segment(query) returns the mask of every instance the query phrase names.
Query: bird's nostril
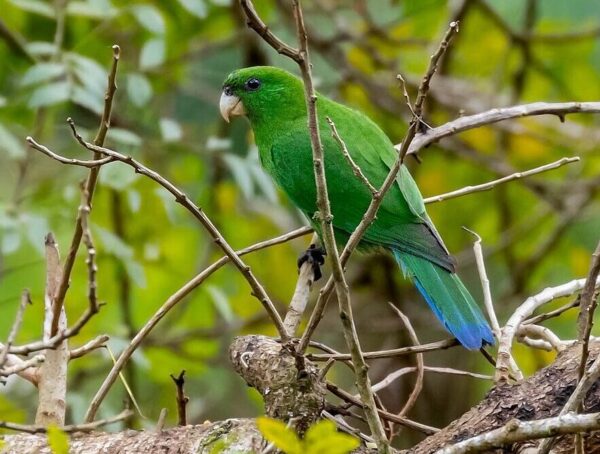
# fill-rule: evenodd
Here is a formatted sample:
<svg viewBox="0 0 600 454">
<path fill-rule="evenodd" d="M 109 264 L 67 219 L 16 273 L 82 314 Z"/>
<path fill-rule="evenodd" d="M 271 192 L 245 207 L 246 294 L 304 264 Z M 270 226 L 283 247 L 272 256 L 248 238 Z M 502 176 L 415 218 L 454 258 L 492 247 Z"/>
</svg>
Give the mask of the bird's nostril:
<svg viewBox="0 0 600 454">
<path fill-rule="evenodd" d="M 233 93 L 232 87 L 228 85 L 224 85 L 226 86 L 223 86 L 223 93 L 228 96 L 231 96 Z"/>
</svg>

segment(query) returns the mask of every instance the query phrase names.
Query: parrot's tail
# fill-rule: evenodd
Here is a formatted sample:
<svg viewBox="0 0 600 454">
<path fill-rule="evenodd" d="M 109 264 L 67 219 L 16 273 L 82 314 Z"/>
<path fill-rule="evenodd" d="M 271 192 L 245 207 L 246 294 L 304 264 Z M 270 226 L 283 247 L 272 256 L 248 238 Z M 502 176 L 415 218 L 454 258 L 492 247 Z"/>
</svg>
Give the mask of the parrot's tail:
<svg viewBox="0 0 600 454">
<path fill-rule="evenodd" d="M 457 275 L 446 270 L 424 259 L 395 250 L 393 250 L 393 254 L 406 276 L 410 277 L 437 317 L 443 324 L 460 342 L 467 349 L 480 349 L 482 345 L 494 343 L 493 334 L 486 320 L 474 300 Z"/>
</svg>

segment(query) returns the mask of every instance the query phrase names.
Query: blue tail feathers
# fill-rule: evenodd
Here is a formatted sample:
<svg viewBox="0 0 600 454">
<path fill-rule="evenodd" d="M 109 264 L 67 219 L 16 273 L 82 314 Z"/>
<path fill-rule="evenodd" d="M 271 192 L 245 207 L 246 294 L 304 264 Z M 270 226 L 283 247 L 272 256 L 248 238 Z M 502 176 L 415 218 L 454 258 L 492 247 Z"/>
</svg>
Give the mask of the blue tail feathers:
<svg viewBox="0 0 600 454">
<path fill-rule="evenodd" d="M 457 275 L 446 270 L 424 259 L 394 250 L 393 254 L 406 276 L 410 277 L 436 316 L 442 323 L 460 342 L 467 349 L 480 349 L 484 344 L 494 344 L 493 335 L 489 325 L 474 300 Z"/>
</svg>

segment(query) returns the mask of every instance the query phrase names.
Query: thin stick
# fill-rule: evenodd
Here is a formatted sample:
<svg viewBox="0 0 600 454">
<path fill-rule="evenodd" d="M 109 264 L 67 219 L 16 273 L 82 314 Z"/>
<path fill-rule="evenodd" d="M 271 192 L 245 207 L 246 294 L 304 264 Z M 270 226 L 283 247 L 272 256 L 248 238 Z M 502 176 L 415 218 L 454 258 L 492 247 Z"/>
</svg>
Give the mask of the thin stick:
<svg viewBox="0 0 600 454">
<path fill-rule="evenodd" d="M 516 332 L 523 321 L 528 317 L 539 307 L 557 298 L 571 295 L 583 289 L 586 279 L 578 279 L 556 287 L 547 288 L 538 294 L 530 297 L 520 306 L 517 309 L 509 319 L 503 328 L 499 343 L 496 368 L 496 381 L 500 382 L 504 382 L 508 381 L 508 373 L 512 359 L 511 348 Z M 596 286 L 600 286 L 600 277 L 596 282 Z"/>
<path fill-rule="evenodd" d="M 443 138 L 471 129 L 487 125 L 506 120 L 530 116 L 551 115 L 557 115 L 562 122 L 567 114 L 578 113 L 600 113 L 600 102 L 580 102 L 550 103 L 539 102 L 527 104 L 519 105 L 503 108 L 496 108 L 476 114 L 462 117 L 417 135 L 408 148 L 407 154 L 414 154 L 431 144 L 436 142 Z M 396 149 L 401 150 L 403 143 L 396 145 Z"/>
<path fill-rule="evenodd" d="M 593 318 L 597 303 L 597 298 L 595 298 L 595 283 L 600 273 L 600 241 L 596 247 L 595 251 L 592 255 L 590 270 L 580 297 L 580 313 L 578 319 L 578 327 L 579 333 L 578 338 L 582 345 L 581 359 L 578 374 L 579 380 L 581 380 L 584 374 L 589 353 L 589 340 L 593 323 Z"/>
<path fill-rule="evenodd" d="M 30 291 L 26 289 L 22 291 L 19 305 L 12 325 L 5 345 L 4 345 L 0 351 L 0 369 L 1 371 L 6 361 L 9 350 L 12 345 L 21 326 L 23 318 L 24 311 L 27 305 L 31 303 Z"/>
<path fill-rule="evenodd" d="M 68 433 L 83 432 L 89 432 L 104 426 L 125 420 L 133 415 L 133 411 L 128 409 L 112 417 L 88 423 L 76 425 L 69 425 L 60 427 L 60 431 Z M 48 426 L 34 425 L 26 425 L 18 424 L 2 421 L 0 421 L 0 428 L 33 434 L 47 433 L 48 429 Z"/>
<path fill-rule="evenodd" d="M 93 143 L 98 146 L 103 145 L 110 126 L 112 109 L 114 96 L 117 88 L 116 83 L 116 79 L 118 64 L 120 57 L 120 47 L 113 44 L 112 49 L 113 53 L 111 69 L 109 73 L 107 90 L 105 96 L 104 108 L 99 128 Z M 58 311 L 63 305 L 64 301 L 69 285 L 70 278 L 83 233 L 81 217 L 78 215 L 69 251 L 64 264 L 62 278 L 56 293 L 53 297 Z M 88 197 L 85 204 L 91 208 L 92 204 L 92 200 L 98 178 L 100 167 L 97 162 L 102 160 L 102 155 L 99 153 L 94 153 L 94 157 L 92 162 L 96 161 L 96 165 L 91 167 L 85 185 L 85 192 Z M 55 316 L 52 326 L 51 336 L 56 335 L 58 327 L 58 317 Z M 50 151 L 45 147 L 40 146 L 37 150 L 43 152 Z"/>
<path fill-rule="evenodd" d="M 40 354 L 26 360 L 22 360 L 14 365 L 10 366 L 0 369 L 0 377 L 7 377 L 14 374 L 19 374 L 27 369 L 32 368 L 38 366 L 43 363 L 45 359 L 44 355 Z M 37 385 L 37 379 L 36 382 L 31 382 Z"/>
<path fill-rule="evenodd" d="M 402 417 L 406 415 L 415 404 L 423 388 L 424 370 L 424 360 L 423 353 L 418 353 L 415 355 L 417 375 L 413 389 L 407 400 L 398 415 Z M 391 303 L 387 303 L 398 316 L 407 330 L 411 341 L 414 346 L 419 346 L 421 345 L 414 329 L 408 317 L 394 305 Z"/>
<path fill-rule="evenodd" d="M 521 421 L 517 419 L 512 420 L 502 427 L 473 437 L 437 451 L 437 454 L 457 454 L 482 452 L 509 444 L 527 440 L 549 437 L 556 435 L 595 431 L 600 427 L 600 413 L 595 413 L 580 415 L 570 413 L 560 416 L 532 421 Z M 538 454 L 542 452 L 538 450 Z"/>
<path fill-rule="evenodd" d="M 170 376 L 176 386 L 176 400 L 178 412 L 178 425 L 183 426 L 187 425 L 187 420 L 186 407 L 189 400 L 188 396 L 186 396 L 184 391 L 185 379 L 185 370 L 182 370 L 176 378 L 172 373 Z"/>
<path fill-rule="evenodd" d="M 357 164 L 355 162 L 351 156 L 344 141 L 340 136 L 333 121 L 330 117 L 326 117 L 326 120 L 330 127 L 331 128 L 332 136 L 337 142 L 345 158 L 352 169 L 355 176 L 368 188 L 372 195 L 374 195 L 377 193 L 377 189 L 373 186 Z"/>
<path fill-rule="evenodd" d="M 460 345 L 456 339 L 452 338 L 436 342 L 425 344 L 418 346 L 405 347 L 394 349 L 369 352 L 363 352 L 364 359 L 374 359 L 394 357 L 410 355 L 417 353 L 423 353 L 441 350 L 443 350 Z M 311 354 L 306 355 L 307 359 L 315 361 L 326 361 L 330 359 L 341 361 L 346 361 L 351 359 L 351 355 L 342 353 L 332 354 Z"/>
<path fill-rule="evenodd" d="M 282 339 L 287 339 L 287 334 L 284 329 L 282 320 L 262 285 L 253 274 L 249 266 L 245 264 L 226 241 L 220 232 L 204 212 L 192 202 L 188 196 L 169 181 L 156 172 L 150 169 L 129 156 L 123 155 L 115 151 L 86 142 L 82 138 L 77 132 L 73 120 L 69 118 L 68 122 L 76 139 L 83 147 L 100 154 L 111 156 L 133 168 L 136 172 L 148 177 L 170 192 L 180 204 L 196 217 L 209 233 L 215 242 L 232 261 L 249 284 L 252 290 L 252 294 L 260 301 L 272 320 Z M 34 149 L 39 149 L 39 144 L 32 138 L 28 136 L 27 141 Z"/>
<path fill-rule="evenodd" d="M 332 270 L 332 276 L 339 305 L 339 311 L 345 339 L 352 356 L 352 362 L 354 366 L 356 385 L 364 405 L 363 409 L 370 429 L 380 454 L 386 454 L 390 452 L 389 444 L 382 423 L 378 416 L 375 400 L 372 392 L 367 366 L 362 355 L 359 339 L 353 318 L 349 287 L 346 281 L 334 234 L 331 209 L 328 195 L 325 172 L 323 148 L 319 130 L 317 108 L 317 97 L 315 92 L 312 78 L 307 36 L 300 0 L 292 0 L 294 14 L 299 45 L 297 62 L 300 68 L 304 84 L 305 98 L 308 114 L 308 127 L 310 135 L 317 196 L 318 220 L 321 227 L 321 234 Z"/>
<path fill-rule="evenodd" d="M 390 170 L 381 187 L 373 196 L 371 202 L 359 224 L 351 235 L 340 257 L 341 264 L 344 266 L 354 250 L 358 245 L 369 226 L 373 223 L 385 195 L 394 184 L 396 184 L 398 175 L 403 165 L 404 159 L 415 136 L 419 125 L 423 107 L 429 88 L 429 82 L 435 71 L 439 59 L 447 47 L 452 37 L 458 30 L 458 23 L 452 22 L 437 50 L 432 57 L 430 64 L 419 87 L 419 92 L 414 109 L 415 117 L 411 122 L 399 150 L 399 156 L 394 165 Z M 326 285 L 322 288 L 298 348 L 298 352 L 304 352 L 309 345 L 310 339 L 322 317 L 333 288 L 333 278 L 330 278 Z"/>
<path fill-rule="evenodd" d="M 128 346 L 123 350 L 91 402 L 86 413 L 86 421 L 92 421 L 101 403 L 118 377 L 121 371 L 129 359 L 141 343 L 164 316 L 187 295 L 206 280 L 212 274 L 231 260 L 227 255 L 218 260 L 187 282 L 166 300 L 165 302 L 136 334 L 131 340 Z M 313 230 L 308 227 L 302 227 L 286 234 L 272 239 L 255 244 L 237 252 L 238 257 L 246 254 L 278 244 L 283 243 L 303 235 L 309 234 Z"/>
<path fill-rule="evenodd" d="M 489 319 L 491 323 L 493 332 L 497 339 L 499 339 L 501 332 L 500 326 L 494 309 L 490 286 L 490 282 L 486 270 L 481 243 L 482 239 L 477 233 L 463 226 L 463 229 L 475 236 L 476 240 L 473 245 L 473 249 L 476 260 L 476 262 L 482 288 L 484 299 L 484 305 Z"/>
<path fill-rule="evenodd" d="M 563 157 L 563 158 L 554 162 L 522 172 L 517 172 L 512 174 L 483 184 L 472 186 L 467 186 L 454 191 L 424 199 L 425 204 L 440 202 L 454 198 L 478 192 L 486 191 L 494 188 L 499 185 L 512 181 L 524 178 L 558 168 L 571 163 L 580 161 L 580 157 Z"/>
<path fill-rule="evenodd" d="M 105 347 L 109 339 L 110 339 L 108 335 L 99 335 L 82 346 L 72 350 L 70 352 L 69 358 L 70 360 L 82 357 L 83 356 L 92 351 Z"/>
</svg>

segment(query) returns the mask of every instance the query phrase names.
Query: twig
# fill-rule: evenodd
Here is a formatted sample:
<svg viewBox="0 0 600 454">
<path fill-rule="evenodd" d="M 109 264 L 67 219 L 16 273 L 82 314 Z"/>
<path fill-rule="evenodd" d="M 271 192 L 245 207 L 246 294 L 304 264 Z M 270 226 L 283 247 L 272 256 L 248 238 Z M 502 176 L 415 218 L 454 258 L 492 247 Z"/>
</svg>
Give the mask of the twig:
<svg viewBox="0 0 600 454">
<path fill-rule="evenodd" d="M 570 413 L 560 416 L 532 421 L 521 421 L 517 419 L 512 420 L 502 427 L 473 437 L 437 451 L 436 454 L 456 454 L 481 452 L 508 444 L 528 440 L 542 438 L 563 434 L 568 434 L 598 430 L 600 426 L 600 413 L 594 413 L 582 415 Z"/>
<path fill-rule="evenodd" d="M 460 375 L 485 380 L 493 380 L 493 376 L 466 371 L 452 368 L 428 366 L 425 365 L 423 369 L 427 372 L 452 375 Z M 374 392 L 378 392 L 392 384 L 396 380 L 401 377 L 410 373 L 418 372 L 418 368 L 414 366 L 410 366 L 399 369 L 389 374 L 373 386 L 372 388 Z"/>
<path fill-rule="evenodd" d="M 426 204 L 439 202 L 477 192 L 486 191 L 491 189 L 501 184 L 531 176 L 537 174 L 556 169 L 567 164 L 580 161 L 580 157 L 565 157 L 552 163 L 551 163 L 522 172 L 517 172 L 512 174 L 483 184 L 472 186 L 467 186 L 457 190 L 443 194 L 426 198 L 424 199 L 424 203 Z"/>
<path fill-rule="evenodd" d="M 396 415 L 380 409 L 377 409 L 379 415 L 382 419 L 396 423 L 428 435 L 436 433 L 440 430 L 439 429 Z M 338 397 L 357 407 L 365 409 L 362 401 L 353 396 L 336 385 L 328 382 L 326 385 L 328 390 Z"/>
<path fill-rule="evenodd" d="M 186 407 L 189 400 L 188 396 L 186 396 L 184 391 L 185 377 L 185 370 L 182 370 L 176 378 L 172 373 L 170 376 L 176 386 L 176 400 L 178 412 L 178 425 L 183 426 L 187 425 Z"/>
<path fill-rule="evenodd" d="M 555 350 L 559 352 L 563 351 L 569 343 L 563 341 L 548 328 L 539 325 L 522 323 L 517 332 L 517 337 L 524 336 L 533 337 L 544 342 L 550 348 L 544 348 L 545 350 L 550 351 Z"/>
<path fill-rule="evenodd" d="M 411 355 L 417 353 L 423 353 L 442 350 L 460 345 L 456 339 L 452 338 L 441 341 L 425 344 L 418 346 L 405 347 L 394 349 L 369 352 L 363 352 L 364 359 L 375 359 Z M 308 354 L 307 359 L 315 361 L 326 361 L 330 359 L 341 361 L 346 361 L 352 359 L 350 354 L 337 353 L 335 354 Z"/>
<path fill-rule="evenodd" d="M 168 408 L 162 408 L 159 414 L 159 419 L 158 417 L 157 423 L 154 429 L 155 432 L 161 432 L 164 428 L 165 423 L 168 412 Z"/>
<path fill-rule="evenodd" d="M 314 88 L 309 57 L 308 40 L 300 0 L 292 0 L 299 46 L 296 61 L 300 68 L 304 85 L 305 99 L 308 115 L 308 127 L 310 135 L 317 197 L 316 203 L 318 211 L 315 215 L 321 227 L 321 234 L 332 270 L 332 276 L 339 305 L 339 311 L 346 342 L 351 353 L 355 372 L 355 381 L 364 406 L 364 413 L 379 453 L 386 454 L 390 452 L 389 444 L 382 424 L 377 414 L 376 404 L 372 391 L 367 366 L 362 355 L 359 339 L 353 318 L 349 287 L 346 281 L 343 268 L 338 251 L 333 229 L 331 208 L 327 188 L 324 163 L 324 154 L 319 129 L 317 107 L 317 98 Z"/>
<path fill-rule="evenodd" d="M 252 272 L 249 266 L 245 264 L 226 241 L 220 232 L 204 212 L 192 202 L 190 198 L 169 181 L 156 172 L 150 169 L 129 156 L 123 155 L 115 151 L 86 142 L 76 131 L 73 120 L 69 118 L 68 122 L 77 141 L 85 148 L 99 154 L 113 157 L 117 160 L 126 164 L 133 168 L 136 172 L 146 176 L 160 185 L 172 194 L 177 202 L 194 215 L 206 229 L 216 243 L 232 261 L 250 285 L 253 294 L 261 303 L 271 318 L 281 337 L 287 339 L 287 334 L 283 327 L 283 323 L 272 302 L 263 287 Z M 39 149 L 39 144 L 32 138 L 28 136 L 27 141 L 34 149 Z"/>
<path fill-rule="evenodd" d="M 120 56 L 120 48 L 116 45 L 112 46 L 113 53 L 112 64 L 108 79 L 108 84 L 105 96 L 104 108 L 99 128 L 94 141 L 95 146 L 103 146 L 110 124 L 114 95 L 117 89 L 116 82 L 117 69 Z M 54 299 L 58 307 L 62 307 L 69 285 L 70 278 L 83 233 L 81 216 L 78 215 L 69 251 L 64 264 L 62 279 L 55 295 Z M 94 192 L 99 173 L 100 167 L 97 165 L 90 169 L 85 185 L 85 194 L 87 194 L 87 199 L 85 205 L 91 207 Z M 95 151 L 93 161 L 102 161 L 102 155 Z M 56 326 L 57 320 L 52 327 L 52 336 L 56 335 L 58 326 Z M 40 146 L 35 149 L 46 154 L 46 151 L 51 151 L 44 147 Z M 69 164 L 76 164 L 72 162 Z"/>
<path fill-rule="evenodd" d="M 580 297 L 580 311 L 578 319 L 578 327 L 579 333 L 578 338 L 582 345 L 582 349 L 580 365 L 578 375 L 580 381 L 584 374 L 586 368 L 587 360 L 589 353 L 589 340 L 593 323 L 593 318 L 597 303 L 597 299 L 595 296 L 595 283 L 600 273 L 600 243 L 599 241 L 593 254 L 588 275 Z"/>
<path fill-rule="evenodd" d="M 70 352 L 69 358 L 70 360 L 82 357 L 83 356 L 92 351 L 105 347 L 109 339 L 110 339 L 108 335 L 99 335 L 82 346 L 72 350 Z"/>
<path fill-rule="evenodd" d="M 330 117 L 326 117 L 326 120 L 330 127 L 331 128 L 332 136 L 337 142 L 345 158 L 352 169 L 355 176 L 368 188 L 372 195 L 377 194 L 377 189 L 373 186 L 357 164 L 355 162 L 350 155 L 345 143 L 339 135 L 334 122 Z"/>
<path fill-rule="evenodd" d="M 394 184 L 396 184 L 398 175 L 402 167 L 404 159 L 414 138 L 421 120 L 417 118 L 422 114 L 422 107 L 429 89 L 429 80 L 433 74 L 441 53 L 446 49 L 449 41 L 453 35 L 458 29 L 457 24 L 453 21 L 434 55 L 438 58 L 432 58 L 424 78 L 429 79 L 421 82 L 418 96 L 414 111 L 416 115 L 411 122 L 399 150 L 399 156 L 386 177 L 380 189 L 373 195 L 372 200 L 361 221 L 349 238 L 340 257 L 341 266 L 344 266 L 354 250 L 358 245 L 369 226 L 373 223 L 385 195 Z M 304 352 L 309 345 L 310 339 L 322 317 L 333 288 L 333 278 L 330 278 L 326 285 L 322 288 L 298 348 L 298 352 Z"/>
<path fill-rule="evenodd" d="M 43 363 L 45 359 L 44 355 L 40 354 L 26 360 L 22 360 L 11 366 L 5 367 L 0 369 L 0 377 L 2 376 L 7 377 L 14 374 L 19 374 L 27 369 L 32 368 L 38 366 Z M 38 383 L 36 381 L 34 384 Z"/>
<path fill-rule="evenodd" d="M 512 358 L 511 350 L 512 342 L 519 327 L 527 317 L 528 317 L 539 307 L 557 298 L 571 295 L 583 289 L 586 279 L 578 279 L 556 287 L 547 288 L 538 294 L 527 299 L 513 314 L 502 329 L 499 344 L 496 368 L 496 381 L 505 382 L 508 380 L 508 372 Z M 596 286 L 600 285 L 600 279 L 597 279 Z"/>
<path fill-rule="evenodd" d="M 476 262 L 482 288 L 484 299 L 484 305 L 491 323 L 493 332 L 497 339 L 499 339 L 501 332 L 500 326 L 494 309 L 490 286 L 490 282 L 486 270 L 481 243 L 482 239 L 477 233 L 463 226 L 463 229 L 475 236 L 476 240 L 473 245 L 473 249 L 476 260 Z"/>
<path fill-rule="evenodd" d="M 407 154 L 413 154 L 445 137 L 457 134 L 463 131 L 510 119 L 519 118 L 528 116 L 551 115 L 557 115 L 562 122 L 567 114 L 578 113 L 600 113 L 600 102 L 580 102 L 550 103 L 538 102 L 527 104 L 519 105 L 503 108 L 496 108 L 477 114 L 461 117 L 455 120 L 417 135 L 412 142 L 407 150 Z M 402 147 L 402 143 L 395 146 L 399 151 Z"/>
<path fill-rule="evenodd" d="M 24 311 L 27 305 L 31 303 L 30 291 L 26 289 L 22 291 L 19 305 L 5 345 L 1 347 L 0 354 L 0 369 L 1 371 L 6 361 L 9 350 L 12 345 L 21 326 L 23 318 Z"/>
<path fill-rule="evenodd" d="M 86 421 L 92 421 L 101 403 L 106 396 L 110 388 L 129 359 L 145 338 L 165 315 L 178 303 L 193 290 L 205 281 L 210 275 L 230 261 L 230 257 L 226 256 L 218 260 L 187 282 L 166 300 L 165 302 L 136 334 L 127 347 L 123 350 L 91 402 L 86 414 Z M 283 243 L 312 232 L 312 229 L 308 227 L 303 227 L 278 237 L 255 244 L 237 252 L 238 257 L 246 254 L 278 244 Z"/>
<path fill-rule="evenodd" d="M 417 375 L 413 389 L 407 400 L 398 415 L 401 416 L 405 416 L 415 404 L 423 388 L 424 370 L 424 360 L 423 353 L 417 353 L 415 356 L 417 372 Z M 392 309 L 398 316 L 407 330 L 412 344 L 417 347 L 421 345 L 414 329 L 408 317 L 394 305 L 392 303 L 388 303 Z"/>
<path fill-rule="evenodd" d="M 89 432 L 104 426 L 125 420 L 133 415 L 133 411 L 128 409 L 127 409 L 112 417 L 88 423 L 76 425 L 69 425 L 60 427 L 60 430 L 67 433 L 84 432 Z M 0 421 L 0 428 L 1 428 L 34 434 L 42 433 L 46 433 L 49 427 L 45 425 L 27 425 L 11 423 L 11 422 Z"/>
</svg>

